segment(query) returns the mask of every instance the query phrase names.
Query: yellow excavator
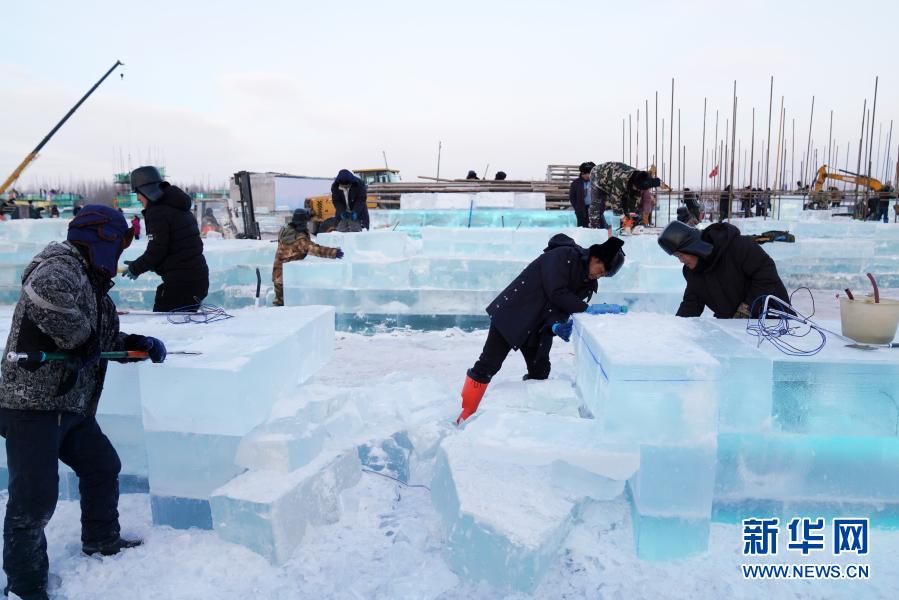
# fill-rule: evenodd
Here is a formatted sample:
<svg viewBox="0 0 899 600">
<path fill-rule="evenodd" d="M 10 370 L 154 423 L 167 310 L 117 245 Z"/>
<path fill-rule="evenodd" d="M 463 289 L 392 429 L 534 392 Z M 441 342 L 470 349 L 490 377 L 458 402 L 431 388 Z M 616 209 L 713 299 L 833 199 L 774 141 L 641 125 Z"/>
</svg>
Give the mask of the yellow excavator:
<svg viewBox="0 0 899 600">
<path fill-rule="evenodd" d="M 838 172 L 828 171 L 827 165 L 823 165 L 818 169 L 815 181 L 809 196 L 809 206 L 818 209 L 827 209 L 831 207 L 834 199 L 834 188 L 824 191 L 824 185 L 827 180 L 847 182 L 870 190 L 876 193 L 880 192 L 884 186 L 879 180 L 847 171 L 838 169 Z M 860 202 L 861 208 L 857 205 L 856 210 L 859 214 L 853 216 L 861 218 L 865 210 L 864 203 Z M 838 190 L 836 192 L 837 199 L 842 198 Z"/>
</svg>

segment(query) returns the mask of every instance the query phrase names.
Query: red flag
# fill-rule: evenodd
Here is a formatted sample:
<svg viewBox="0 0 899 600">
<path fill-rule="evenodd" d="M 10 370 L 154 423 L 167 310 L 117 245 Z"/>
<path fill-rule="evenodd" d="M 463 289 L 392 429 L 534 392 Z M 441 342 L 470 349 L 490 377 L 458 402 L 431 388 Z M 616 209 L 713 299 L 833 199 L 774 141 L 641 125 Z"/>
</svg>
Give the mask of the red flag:
<svg viewBox="0 0 899 600">
<path fill-rule="evenodd" d="M 709 178 L 713 178 L 717 176 L 719 171 L 719 167 L 717 164 L 709 175 Z"/>
</svg>

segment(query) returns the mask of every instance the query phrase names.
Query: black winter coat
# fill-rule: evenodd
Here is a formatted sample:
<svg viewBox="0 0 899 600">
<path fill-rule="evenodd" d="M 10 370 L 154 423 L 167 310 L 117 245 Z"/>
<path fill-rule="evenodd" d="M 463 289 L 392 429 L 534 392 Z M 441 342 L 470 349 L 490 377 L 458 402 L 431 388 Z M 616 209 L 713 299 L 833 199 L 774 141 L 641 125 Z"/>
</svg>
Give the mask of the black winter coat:
<svg viewBox="0 0 899 600">
<path fill-rule="evenodd" d="M 361 179 L 355 178 L 349 189 L 349 205 L 348 205 L 344 194 L 336 180 L 331 187 L 332 202 L 335 209 L 337 218 L 342 219 L 343 213 L 348 212 L 354 213 L 363 228 L 369 229 L 369 216 L 367 204 L 367 187 Z"/>
<path fill-rule="evenodd" d="M 579 177 L 571 181 L 569 192 L 569 201 L 576 215 L 577 223 L 577 227 L 589 227 L 588 205 L 585 200 L 584 180 Z M 590 182 L 587 180 L 588 188 L 589 189 Z"/>
<path fill-rule="evenodd" d="M 676 316 L 687 317 L 697 317 L 701 315 L 705 307 L 709 307 L 717 318 L 733 318 L 742 302 L 753 308 L 753 317 L 757 317 L 762 307 L 761 301 L 754 308 L 752 303 L 761 296 L 773 295 L 785 301 L 789 300 L 785 287 L 777 272 L 775 263 L 752 237 L 740 235 L 739 229 L 728 223 L 719 223 L 708 226 L 702 233 L 702 239 L 713 245 L 714 249 L 709 259 L 701 259 L 695 270 L 684 267 L 683 273 L 687 286 Z"/>
<path fill-rule="evenodd" d="M 191 211 L 191 197 L 178 187 L 167 185 L 161 199 L 150 203 L 143 212 L 148 244 L 143 255 L 131 263 L 130 268 L 137 275 L 150 271 L 157 272 L 166 282 L 208 281 L 208 268 L 203 253 L 203 246 L 196 218 Z"/>
<path fill-rule="evenodd" d="M 588 252 L 563 233 L 552 237 L 542 255 L 528 265 L 491 303 L 486 310 L 494 325 L 513 349 L 521 348 L 532 338 L 547 330 L 554 323 L 567 320 L 571 314 L 583 312 L 587 307 L 587 302 L 597 290 L 597 281 L 588 279 Z"/>
</svg>

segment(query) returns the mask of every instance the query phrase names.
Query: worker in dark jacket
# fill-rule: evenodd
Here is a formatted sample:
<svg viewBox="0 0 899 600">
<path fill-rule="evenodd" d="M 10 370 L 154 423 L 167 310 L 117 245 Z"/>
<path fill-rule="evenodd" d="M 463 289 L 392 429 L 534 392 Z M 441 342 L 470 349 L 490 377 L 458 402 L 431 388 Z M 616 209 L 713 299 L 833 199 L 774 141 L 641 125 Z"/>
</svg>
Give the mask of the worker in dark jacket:
<svg viewBox="0 0 899 600">
<path fill-rule="evenodd" d="M 762 302 L 755 303 L 757 299 L 772 294 L 785 302 L 790 302 L 785 287 L 779 276 L 774 262 L 752 237 L 740 235 L 739 229 L 728 223 L 716 223 L 701 231 L 675 220 L 667 226 L 658 239 L 659 245 L 670 255 L 676 256 L 684 266 L 683 275 L 687 284 L 677 315 L 683 317 L 699 317 L 707 306 L 717 318 L 740 318 L 757 317 L 762 307 Z"/>
<path fill-rule="evenodd" d="M 7 577 L 7 591 L 25 599 L 47 599 L 48 562 L 44 529 L 55 511 L 58 495 L 58 460 L 70 466 L 78 476 L 81 500 L 82 548 L 86 554 L 112 555 L 141 543 L 121 538 L 118 509 L 120 458 L 94 418 L 108 366 L 100 351 L 145 350 L 155 363 L 164 361 L 167 350 L 159 339 L 120 333 L 116 307 L 108 295 L 120 255 L 131 240 L 131 230 L 118 210 L 89 204 L 71 221 L 65 243 L 51 242 L 24 270 L 21 293 L 13 315 L 5 353 L 65 352 L 70 359 L 31 363 L 3 360 L 0 387 L 0 434 L 5 438 L 9 475 L 9 496 L 4 523 L 3 567 Z"/>
<path fill-rule="evenodd" d="M 356 232 L 369 228 L 369 217 L 367 205 L 367 189 L 365 183 L 347 169 L 340 170 L 331 187 L 332 200 L 338 220 L 337 231 L 344 232 Z"/>
<path fill-rule="evenodd" d="M 569 201 L 576 215 L 577 227 L 589 228 L 589 218 L 588 211 L 591 200 L 591 194 L 590 173 L 595 164 L 591 162 L 584 162 L 579 165 L 579 177 L 573 180 L 570 185 L 569 194 Z"/>
<path fill-rule="evenodd" d="M 588 301 L 597 290 L 597 278 L 614 276 L 624 263 L 623 242 L 618 238 L 611 238 L 602 244 L 593 245 L 587 250 L 579 246 L 569 237 L 563 234 L 557 234 L 551 238 L 543 254 L 527 266 L 491 303 L 486 310 L 492 320 L 480 358 L 468 372 L 462 392 L 462 411 L 456 423 L 461 423 L 476 411 L 490 381 L 499 370 L 510 350 L 521 350 L 527 367 L 526 379 L 547 379 L 551 368 L 549 355 L 552 344 L 553 326 L 567 321 L 572 314 L 584 312 L 588 309 Z"/>
<path fill-rule="evenodd" d="M 134 261 L 124 261 L 128 268 L 123 275 L 133 280 L 148 271 L 154 271 L 162 277 L 162 284 L 157 287 L 153 310 L 158 313 L 176 310 L 195 311 L 208 293 L 209 279 L 208 267 L 203 254 L 203 244 L 196 219 L 191 211 L 191 197 L 179 188 L 164 181 L 156 167 L 144 166 L 131 172 L 131 185 L 142 204 L 148 244 L 144 254 Z"/>
</svg>

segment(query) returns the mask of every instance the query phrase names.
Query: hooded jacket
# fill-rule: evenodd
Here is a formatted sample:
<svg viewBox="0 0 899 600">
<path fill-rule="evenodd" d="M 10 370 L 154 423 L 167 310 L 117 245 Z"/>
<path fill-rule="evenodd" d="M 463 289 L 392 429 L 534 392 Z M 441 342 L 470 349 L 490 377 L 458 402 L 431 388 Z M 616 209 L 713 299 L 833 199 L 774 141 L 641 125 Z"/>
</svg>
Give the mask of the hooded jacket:
<svg viewBox="0 0 899 600">
<path fill-rule="evenodd" d="M 629 184 L 632 176 L 637 172 L 632 166 L 619 162 L 607 162 L 596 165 L 592 170 L 590 176 L 591 185 L 598 191 L 599 198 L 605 202 L 605 208 L 610 209 L 617 214 L 634 212 L 638 207 L 642 192 L 630 188 Z"/>
<path fill-rule="evenodd" d="M 761 309 L 761 302 L 753 308 L 753 302 L 761 296 L 774 295 L 788 303 L 789 299 L 784 285 L 778 274 L 774 260 L 749 236 L 741 236 L 738 228 L 728 223 L 719 223 L 708 226 L 702 233 L 701 239 L 713 245 L 713 250 L 708 259 L 700 258 L 695 271 L 684 266 L 683 275 L 687 284 L 677 315 L 683 317 L 697 317 L 701 315 L 705 307 L 709 307 L 717 318 L 733 318 L 743 302 L 753 309 L 752 316 L 757 317 Z"/>
<path fill-rule="evenodd" d="M 157 201 L 151 202 L 143 212 L 148 245 L 143 255 L 130 264 L 130 268 L 137 276 L 148 271 L 153 271 L 160 275 L 164 281 L 179 282 L 204 280 L 208 282 L 208 268 L 203 253 L 203 245 L 196 220 L 191 210 L 191 197 L 178 187 L 164 183 L 164 195 Z"/>
<path fill-rule="evenodd" d="M 486 310 L 493 324 L 514 349 L 524 346 L 528 340 L 544 331 L 554 323 L 567 320 L 571 314 L 583 312 L 587 307 L 587 302 L 597 290 L 597 281 L 589 279 L 589 258 L 587 250 L 579 246 L 568 235 L 558 234 L 551 238 L 545 251 L 524 269 L 489 305 Z"/>
<path fill-rule="evenodd" d="M 14 311 L 5 352 L 51 351 L 68 351 L 83 357 L 97 351 L 124 350 L 125 335 L 119 332 L 119 321 L 114 304 L 107 294 L 112 285 L 110 280 L 93 272 L 79 250 L 69 242 L 51 242 L 24 270 L 20 297 Z M 107 360 L 100 360 L 86 367 L 62 361 L 50 361 L 35 367 L 18 365 L 3 360 L 0 387 L 0 406 L 7 409 L 57 411 L 85 414 L 93 414 L 102 391 L 107 365 Z"/>
<path fill-rule="evenodd" d="M 331 186 L 332 201 L 338 219 L 343 219 L 343 214 L 348 212 L 354 214 L 363 228 L 369 229 L 369 217 L 367 205 L 367 188 L 363 181 L 354 175 L 349 170 L 343 169 L 338 174 Z M 348 194 L 349 198 L 345 197 L 344 193 L 340 186 L 349 184 Z"/>
</svg>

